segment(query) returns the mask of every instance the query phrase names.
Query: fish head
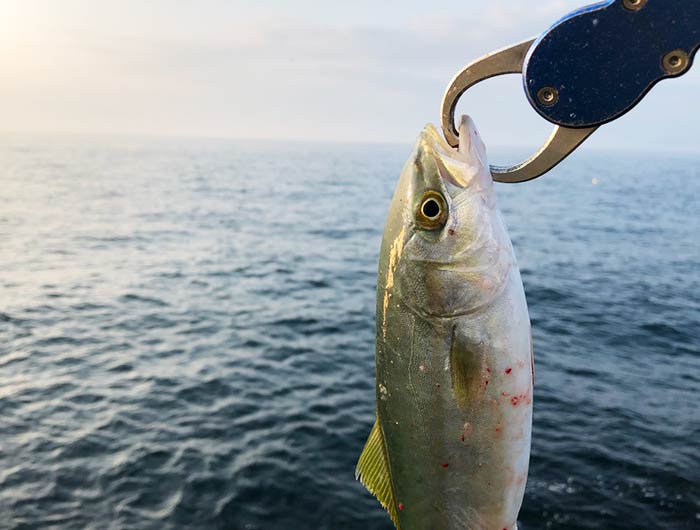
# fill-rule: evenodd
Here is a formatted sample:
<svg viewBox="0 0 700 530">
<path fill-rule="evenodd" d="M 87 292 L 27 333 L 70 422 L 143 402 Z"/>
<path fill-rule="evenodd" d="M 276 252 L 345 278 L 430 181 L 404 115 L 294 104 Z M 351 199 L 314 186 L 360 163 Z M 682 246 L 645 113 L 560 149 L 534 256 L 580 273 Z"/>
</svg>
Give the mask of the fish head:
<svg viewBox="0 0 700 530">
<path fill-rule="evenodd" d="M 469 312 L 493 298 L 502 285 L 506 261 L 503 257 L 511 247 L 495 204 L 492 181 L 484 144 L 472 119 L 464 115 L 459 126 L 460 142 L 458 151 L 449 146 L 435 127 L 429 124 L 420 134 L 413 152 L 405 167 L 392 205 L 393 227 L 389 231 L 396 244 L 401 245 L 392 275 L 398 294 L 407 305 L 428 316 L 448 317 Z"/>
<path fill-rule="evenodd" d="M 487 159 L 485 145 L 472 119 L 468 116 L 463 116 L 460 123 L 459 150 L 449 146 L 435 126 L 427 125 L 419 136 L 410 161 L 410 169 L 405 176 L 409 181 L 408 192 L 412 209 L 406 213 L 423 239 L 438 243 L 446 235 L 453 235 L 450 230 L 454 231 L 473 228 L 474 216 L 478 209 L 472 200 L 493 202 L 493 184 Z M 438 244 L 431 251 L 435 253 L 449 253 L 453 250 L 449 244 Z"/>
</svg>

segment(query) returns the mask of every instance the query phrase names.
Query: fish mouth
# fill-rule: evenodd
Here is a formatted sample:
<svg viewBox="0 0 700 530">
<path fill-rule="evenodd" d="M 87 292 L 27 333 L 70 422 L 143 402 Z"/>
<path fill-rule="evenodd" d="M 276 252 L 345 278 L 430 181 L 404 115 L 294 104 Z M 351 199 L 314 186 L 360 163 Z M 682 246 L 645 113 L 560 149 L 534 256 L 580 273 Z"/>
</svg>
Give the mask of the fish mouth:
<svg viewBox="0 0 700 530">
<path fill-rule="evenodd" d="M 415 161 L 417 166 L 424 169 L 430 168 L 435 170 L 443 182 L 448 183 L 459 188 L 466 188 L 470 180 L 465 178 L 465 174 L 469 172 L 469 164 L 462 153 L 449 145 L 440 131 L 433 124 L 428 124 L 420 133 L 415 152 Z"/>
<path fill-rule="evenodd" d="M 427 124 L 421 132 L 419 138 L 419 145 L 425 150 L 433 155 L 437 159 L 447 159 L 464 162 L 464 160 L 459 151 L 451 147 L 447 142 L 442 134 L 434 124 Z"/>
<path fill-rule="evenodd" d="M 463 115 L 460 121 L 459 132 L 459 148 L 452 148 L 447 142 L 441 132 L 433 124 L 428 124 L 420 133 L 415 152 L 415 161 L 417 166 L 434 168 L 443 182 L 462 189 L 469 187 L 475 182 L 479 188 L 486 189 L 493 187 L 491 173 L 487 160 L 486 149 L 473 121 L 468 115 Z"/>
</svg>

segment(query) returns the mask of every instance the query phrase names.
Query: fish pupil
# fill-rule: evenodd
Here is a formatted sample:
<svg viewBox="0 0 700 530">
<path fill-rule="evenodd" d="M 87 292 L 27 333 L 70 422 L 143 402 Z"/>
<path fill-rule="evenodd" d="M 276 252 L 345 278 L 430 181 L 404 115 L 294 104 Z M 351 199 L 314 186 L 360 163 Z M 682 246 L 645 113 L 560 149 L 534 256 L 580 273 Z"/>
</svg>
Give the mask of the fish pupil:
<svg viewBox="0 0 700 530">
<path fill-rule="evenodd" d="M 429 199 L 425 201 L 422 207 L 422 212 L 427 218 L 432 219 L 436 218 L 440 213 L 440 206 L 435 199 Z"/>
</svg>

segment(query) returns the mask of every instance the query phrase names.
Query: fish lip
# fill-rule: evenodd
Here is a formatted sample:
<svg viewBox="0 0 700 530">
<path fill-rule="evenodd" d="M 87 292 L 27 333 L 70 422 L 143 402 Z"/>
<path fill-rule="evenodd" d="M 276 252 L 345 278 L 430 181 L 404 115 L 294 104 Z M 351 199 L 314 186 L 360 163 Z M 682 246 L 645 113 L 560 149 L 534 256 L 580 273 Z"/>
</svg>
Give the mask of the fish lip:
<svg viewBox="0 0 700 530">
<path fill-rule="evenodd" d="M 466 163 L 464 156 L 456 149 L 450 146 L 435 125 L 431 124 L 427 124 L 421 132 L 419 136 L 419 145 L 426 145 L 437 160 L 448 159 L 457 162 Z"/>
<path fill-rule="evenodd" d="M 481 159 L 473 160 L 470 154 L 466 154 L 448 144 L 441 132 L 432 124 L 427 124 L 420 134 L 414 152 L 414 164 L 424 165 L 421 159 L 430 159 L 435 166 L 442 186 L 447 186 L 443 191 L 451 195 L 450 191 L 457 192 L 470 187 L 482 164 Z"/>
</svg>

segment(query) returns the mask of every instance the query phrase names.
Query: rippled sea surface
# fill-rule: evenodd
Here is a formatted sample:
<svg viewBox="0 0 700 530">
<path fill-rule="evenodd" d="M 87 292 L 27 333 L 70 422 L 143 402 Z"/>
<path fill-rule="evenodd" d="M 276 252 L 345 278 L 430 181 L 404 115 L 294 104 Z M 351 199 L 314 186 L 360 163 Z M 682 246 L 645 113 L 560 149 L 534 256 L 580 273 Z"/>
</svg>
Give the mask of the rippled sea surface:
<svg viewBox="0 0 700 530">
<path fill-rule="evenodd" d="M 267 145 L 218 141 L 4 137 L 0 144 L 0 528 L 286 530 L 291 529 L 392 529 L 387 515 L 354 478 L 354 466 L 374 419 L 374 288 L 380 238 L 391 194 L 411 146 Z M 518 255 L 532 318 L 536 364 L 535 413 L 531 471 L 521 517 L 521 529 L 691 529 L 700 528 L 700 212 L 700 157 L 583 153 L 540 180 L 517 186 L 498 185 L 497 192 Z"/>
</svg>

